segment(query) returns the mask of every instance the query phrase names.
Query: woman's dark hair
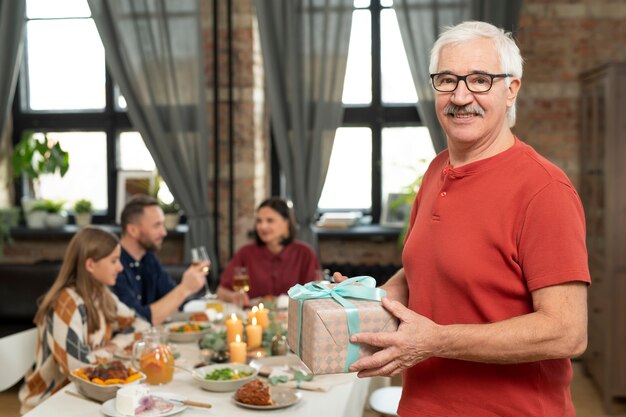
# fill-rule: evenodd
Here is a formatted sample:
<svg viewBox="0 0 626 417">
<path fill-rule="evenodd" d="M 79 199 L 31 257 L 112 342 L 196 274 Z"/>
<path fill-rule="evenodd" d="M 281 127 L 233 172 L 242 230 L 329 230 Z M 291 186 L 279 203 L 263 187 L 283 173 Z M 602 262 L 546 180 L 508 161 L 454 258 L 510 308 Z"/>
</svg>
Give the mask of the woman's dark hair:
<svg viewBox="0 0 626 417">
<path fill-rule="evenodd" d="M 295 217 L 290 203 L 279 197 L 270 197 L 262 202 L 257 208 L 257 212 L 262 208 L 266 207 L 270 208 L 280 214 L 283 218 L 287 220 L 289 224 L 289 235 L 280 243 L 286 246 L 295 240 L 296 236 L 296 226 Z M 264 245 L 265 243 L 261 239 L 257 232 L 255 226 L 254 232 L 255 242 L 259 245 Z"/>
</svg>

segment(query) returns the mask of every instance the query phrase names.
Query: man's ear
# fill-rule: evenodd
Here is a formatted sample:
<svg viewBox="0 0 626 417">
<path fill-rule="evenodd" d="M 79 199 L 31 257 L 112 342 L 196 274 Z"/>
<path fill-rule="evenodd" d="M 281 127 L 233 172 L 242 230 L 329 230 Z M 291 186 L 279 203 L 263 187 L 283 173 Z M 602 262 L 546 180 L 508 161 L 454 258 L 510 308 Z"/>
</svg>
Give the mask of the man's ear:
<svg viewBox="0 0 626 417">
<path fill-rule="evenodd" d="M 512 106 L 516 98 L 518 93 L 521 86 L 521 79 L 517 78 L 512 78 L 511 82 L 507 90 L 507 106 L 510 107 Z"/>
<path fill-rule="evenodd" d="M 128 224 L 126 230 L 126 234 L 127 234 L 131 237 L 136 239 L 139 233 L 139 228 L 134 224 Z"/>
</svg>

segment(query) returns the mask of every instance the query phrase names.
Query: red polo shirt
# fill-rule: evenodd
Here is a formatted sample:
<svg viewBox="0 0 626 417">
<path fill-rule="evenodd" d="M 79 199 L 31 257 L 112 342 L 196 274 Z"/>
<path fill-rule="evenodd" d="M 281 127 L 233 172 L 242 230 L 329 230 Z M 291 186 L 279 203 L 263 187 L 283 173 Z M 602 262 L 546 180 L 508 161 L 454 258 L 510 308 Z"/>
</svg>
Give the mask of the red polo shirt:
<svg viewBox="0 0 626 417">
<path fill-rule="evenodd" d="M 531 290 L 571 281 L 590 282 L 587 261 L 584 214 L 578 195 L 563 172 L 516 138 L 514 146 L 496 156 L 455 168 L 449 167 L 447 150 L 438 155 L 428 169 L 413 208 L 410 228 L 403 253 L 403 263 L 409 287 L 409 308 L 441 324 L 490 323 L 533 312 Z M 570 417 L 575 415 L 569 390 L 572 374 L 570 359 L 564 359 L 507 365 L 497 365 L 439 358 L 430 358 L 407 370 L 403 377 L 404 388 L 399 410 L 400 416 L 527 417 Z"/>
</svg>

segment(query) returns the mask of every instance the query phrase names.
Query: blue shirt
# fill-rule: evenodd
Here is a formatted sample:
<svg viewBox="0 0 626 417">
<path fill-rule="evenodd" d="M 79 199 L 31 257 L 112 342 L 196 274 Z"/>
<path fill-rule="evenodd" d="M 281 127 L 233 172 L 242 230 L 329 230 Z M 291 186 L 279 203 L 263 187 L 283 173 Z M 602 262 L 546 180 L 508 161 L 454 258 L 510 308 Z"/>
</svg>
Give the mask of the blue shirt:
<svg viewBox="0 0 626 417">
<path fill-rule="evenodd" d="M 151 322 L 151 317 L 150 304 L 158 300 L 175 288 L 176 284 L 169 274 L 165 271 L 154 253 L 149 251 L 145 253 L 141 260 L 137 262 L 122 246 L 120 261 L 125 269 L 118 275 L 116 283 L 112 288 L 112 290 L 122 302 L 134 310 L 140 316 Z"/>
</svg>

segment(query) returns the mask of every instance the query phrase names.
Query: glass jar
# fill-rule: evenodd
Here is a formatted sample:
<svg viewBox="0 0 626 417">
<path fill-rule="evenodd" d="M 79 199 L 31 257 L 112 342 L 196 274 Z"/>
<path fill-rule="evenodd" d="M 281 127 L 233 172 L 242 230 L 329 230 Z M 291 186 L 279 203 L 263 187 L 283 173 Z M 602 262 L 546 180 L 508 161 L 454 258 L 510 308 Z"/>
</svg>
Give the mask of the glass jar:
<svg viewBox="0 0 626 417">
<path fill-rule="evenodd" d="M 173 379 L 174 367 L 174 356 L 168 344 L 166 343 L 167 335 L 159 329 L 152 328 L 143 334 L 143 338 L 134 344 L 132 359 L 133 365 L 146 375 L 146 383 L 157 385 L 168 383 Z"/>
</svg>

